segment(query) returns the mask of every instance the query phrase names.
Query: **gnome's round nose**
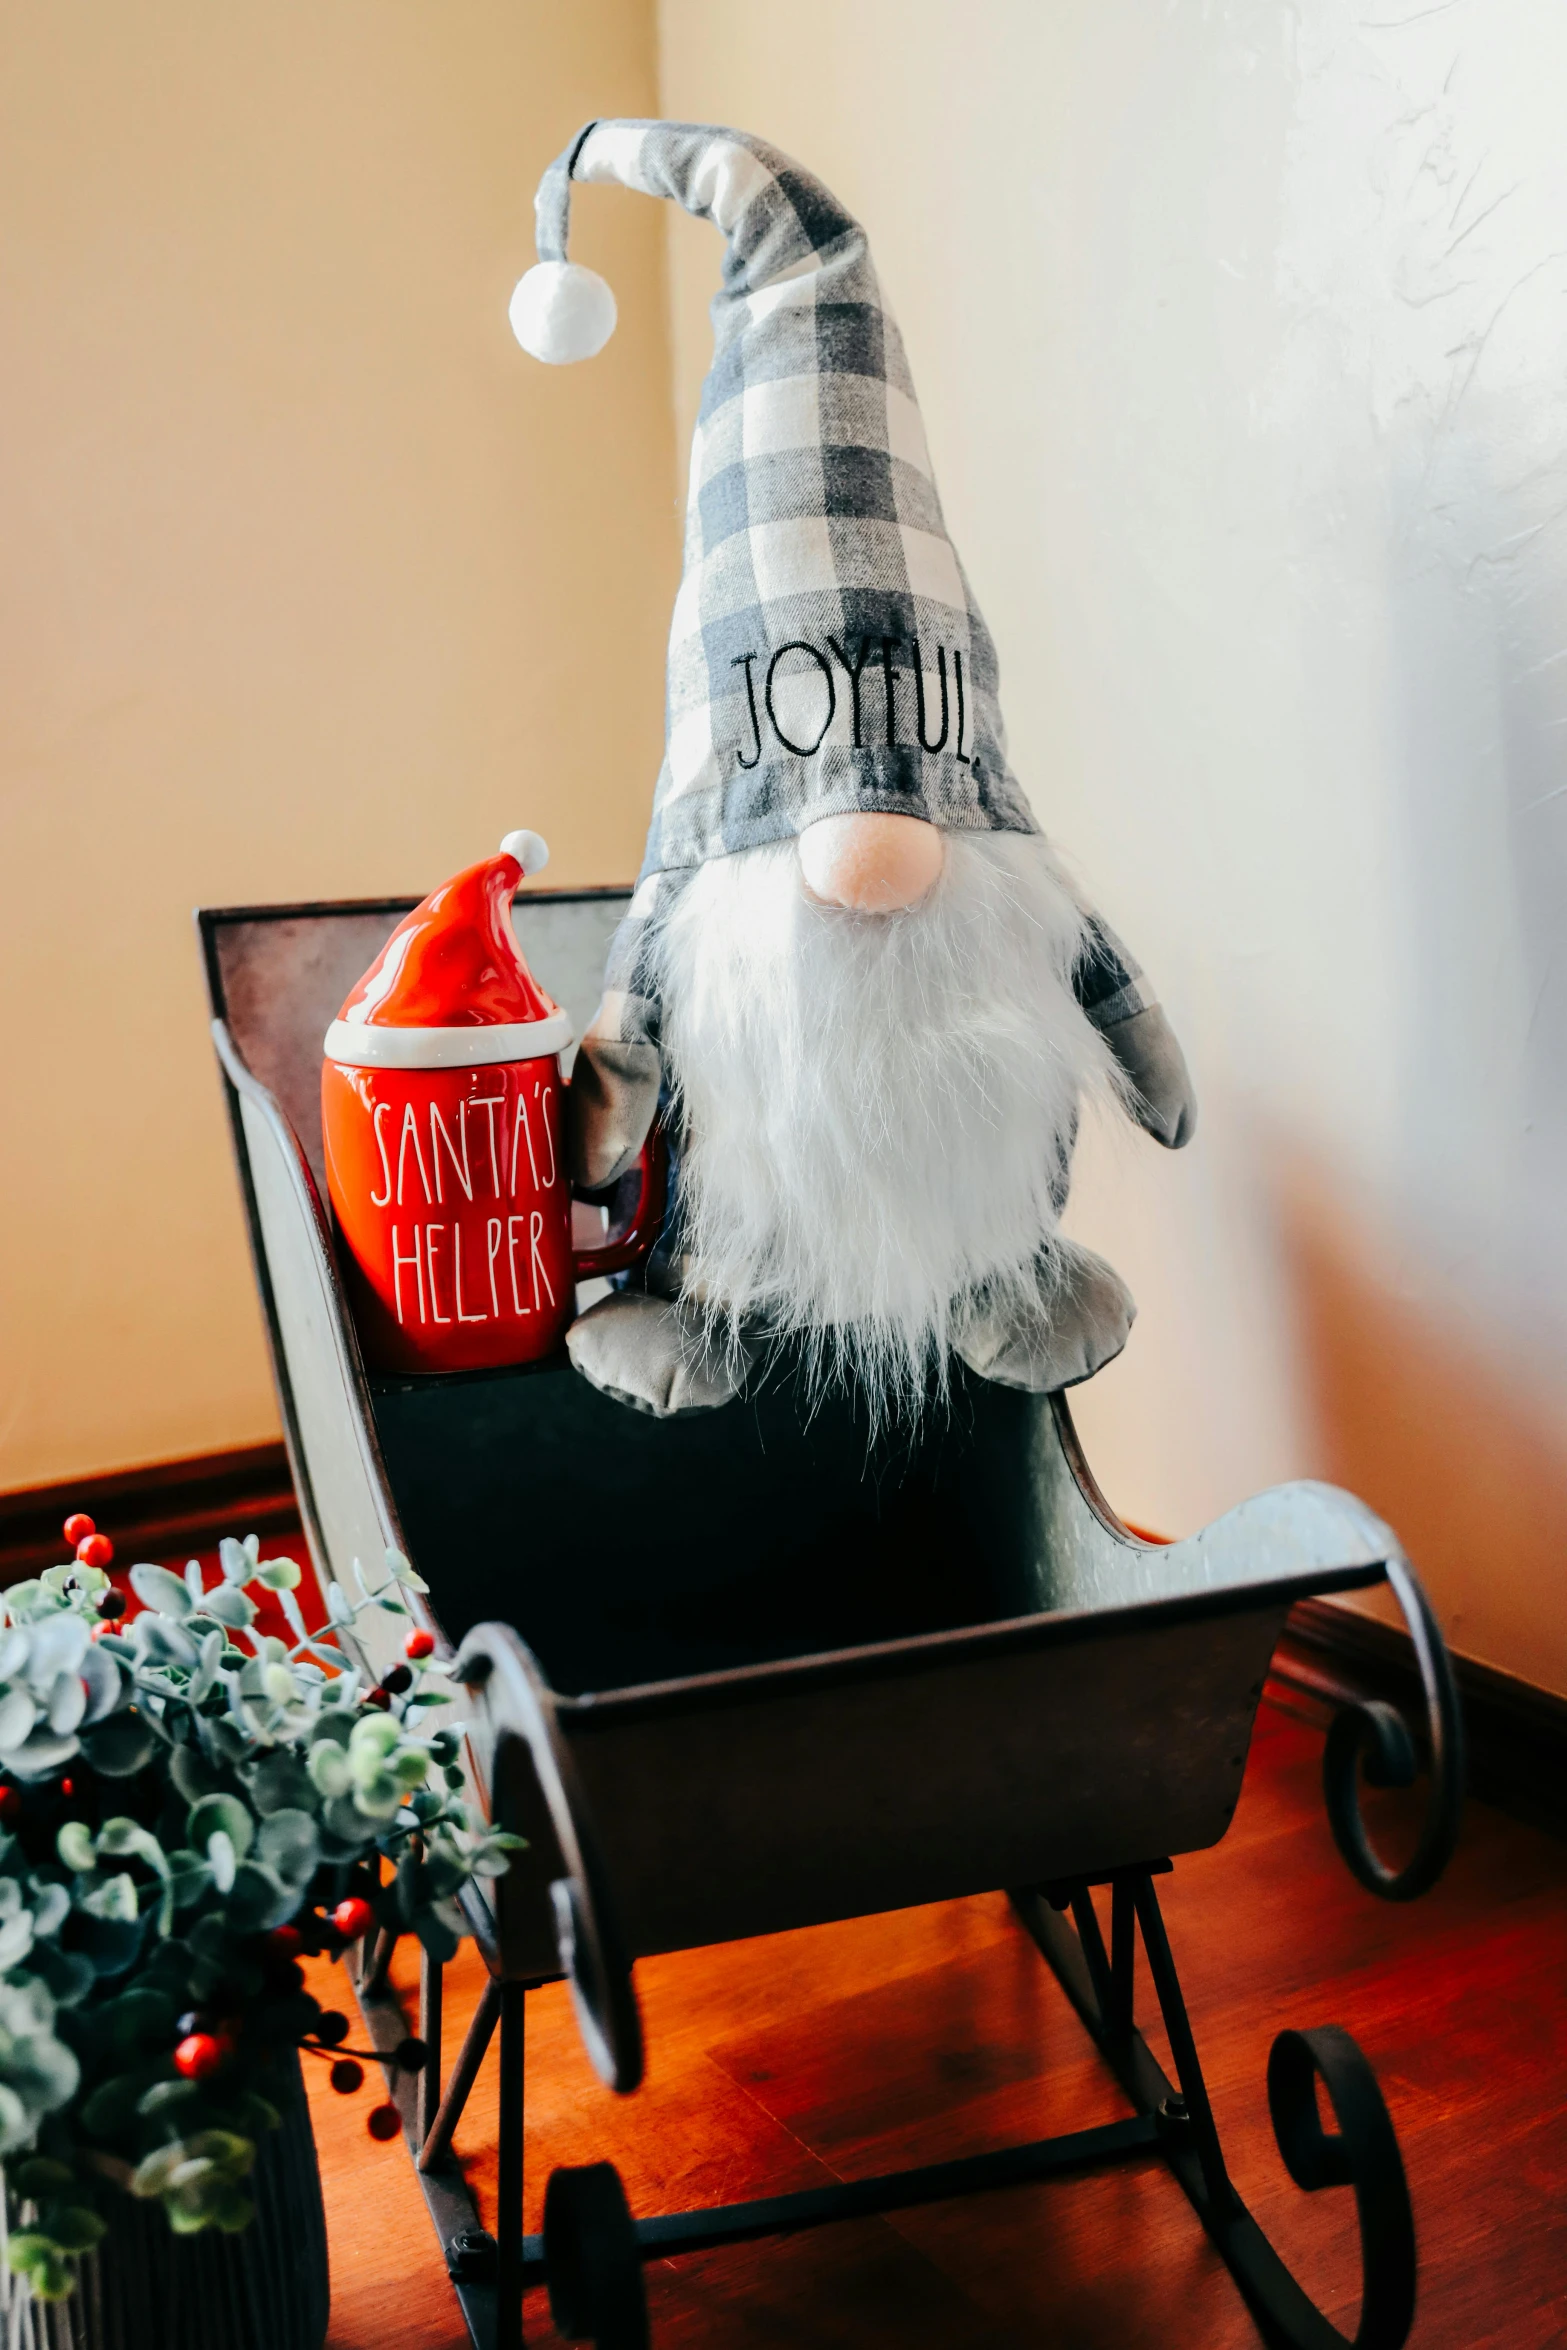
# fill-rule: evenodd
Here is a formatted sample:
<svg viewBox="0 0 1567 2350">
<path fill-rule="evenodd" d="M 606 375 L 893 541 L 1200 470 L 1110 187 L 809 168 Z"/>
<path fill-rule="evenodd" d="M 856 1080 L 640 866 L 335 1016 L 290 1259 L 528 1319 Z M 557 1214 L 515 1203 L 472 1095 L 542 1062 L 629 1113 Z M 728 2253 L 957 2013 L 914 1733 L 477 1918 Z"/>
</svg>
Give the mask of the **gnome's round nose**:
<svg viewBox="0 0 1567 2350">
<path fill-rule="evenodd" d="M 848 812 L 820 818 L 801 833 L 799 844 L 801 870 L 808 892 L 819 902 L 859 913 L 884 914 L 909 910 L 927 895 L 942 870 L 946 849 L 941 831 L 924 819 L 884 812 Z"/>
</svg>

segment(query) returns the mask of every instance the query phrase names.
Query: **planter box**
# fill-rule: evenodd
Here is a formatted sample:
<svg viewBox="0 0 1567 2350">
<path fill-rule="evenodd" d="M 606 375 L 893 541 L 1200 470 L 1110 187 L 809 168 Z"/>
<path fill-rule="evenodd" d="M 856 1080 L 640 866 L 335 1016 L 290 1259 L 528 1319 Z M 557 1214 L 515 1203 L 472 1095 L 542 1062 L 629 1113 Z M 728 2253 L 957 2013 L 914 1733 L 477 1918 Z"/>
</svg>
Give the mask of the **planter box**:
<svg viewBox="0 0 1567 2350">
<path fill-rule="evenodd" d="M 243 2233 L 176 2237 L 159 2205 L 117 2195 L 110 2211 L 110 2231 L 96 2251 L 80 2260 L 77 2291 L 64 2303 L 37 2304 L 24 2280 L 0 2268 L 0 2350 L 321 2350 L 329 2317 L 328 2255 L 319 2170 L 309 2111 L 295 2060 L 295 2096 L 280 2126 L 260 2139 L 251 2184 L 257 2216 Z M 17 2209 L 7 2196 L 6 2226 L 18 2226 Z"/>
</svg>

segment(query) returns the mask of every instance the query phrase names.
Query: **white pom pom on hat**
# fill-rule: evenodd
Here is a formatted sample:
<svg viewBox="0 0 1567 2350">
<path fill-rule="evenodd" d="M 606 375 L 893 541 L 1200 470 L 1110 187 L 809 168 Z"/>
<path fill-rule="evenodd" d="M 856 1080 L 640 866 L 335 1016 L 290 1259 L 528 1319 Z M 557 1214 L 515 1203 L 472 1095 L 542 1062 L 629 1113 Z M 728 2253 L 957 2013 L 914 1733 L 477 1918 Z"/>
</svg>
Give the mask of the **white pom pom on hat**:
<svg viewBox="0 0 1567 2350">
<path fill-rule="evenodd" d="M 542 837 L 532 830 L 522 829 L 507 833 L 499 843 L 501 852 L 512 856 L 522 868 L 525 877 L 529 877 L 544 869 L 549 860 L 549 847 Z"/>
<path fill-rule="evenodd" d="M 568 260 L 543 260 L 524 274 L 512 293 L 508 314 L 516 340 L 528 354 L 548 364 L 568 364 L 595 356 L 608 342 L 616 326 L 617 308 L 612 288 L 597 273 Z"/>
</svg>

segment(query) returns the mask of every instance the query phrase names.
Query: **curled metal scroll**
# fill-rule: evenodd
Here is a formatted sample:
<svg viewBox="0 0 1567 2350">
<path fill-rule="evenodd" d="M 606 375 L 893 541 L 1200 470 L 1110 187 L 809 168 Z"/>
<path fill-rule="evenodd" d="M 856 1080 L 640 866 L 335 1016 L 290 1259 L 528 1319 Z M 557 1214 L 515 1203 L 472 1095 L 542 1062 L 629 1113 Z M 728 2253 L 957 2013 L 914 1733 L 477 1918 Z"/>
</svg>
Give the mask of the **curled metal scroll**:
<svg viewBox="0 0 1567 2350">
<path fill-rule="evenodd" d="M 1315 2310 L 1311 2338 L 1344 2346 L 1344 2350 L 1400 2350 L 1412 2326 L 1416 2293 L 1416 2244 L 1407 2185 L 1394 2128 L 1372 2070 L 1351 2035 L 1335 2026 L 1305 2032 L 1285 2031 L 1275 2040 L 1268 2065 L 1268 2100 L 1275 2136 L 1292 2180 L 1307 2193 L 1347 2184 L 1355 2193 L 1361 2243 L 1363 2279 L 1360 2323 L 1351 2342 Z M 1339 2126 L 1335 2136 L 1323 2131 L 1314 2087 L 1320 2077 Z"/>
<path fill-rule="evenodd" d="M 466 1638 L 452 1668 L 455 1679 L 480 1691 L 498 1751 L 508 1738 L 525 1744 L 564 1868 L 549 1885 L 557 1948 L 584 2046 L 600 2078 L 617 2093 L 629 2094 L 639 2086 L 645 2071 L 644 2039 L 626 1946 L 617 1925 L 606 1873 L 570 1752 L 560 1735 L 549 1690 L 526 1646 L 510 1627 L 491 1623 L 477 1627 Z"/>
<path fill-rule="evenodd" d="M 1429 1752 L 1430 1794 L 1418 1846 L 1403 1868 L 1392 1869 L 1371 1846 L 1360 1809 L 1359 1775 L 1362 1758 L 1369 1785 L 1407 1788 L 1416 1775 L 1416 1747 L 1407 1724 L 1393 1706 L 1371 1700 L 1341 1707 L 1330 1724 L 1323 1759 L 1324 1795 L 1333 1835 L 1343 1858 L 1357 1879 L 1379 1897 L 1392 1901 L 1410 1901 L 1427 1891 L 1440 1877 L 1455 1847 L 1464 1797 L 1465 1751 L 1462 1711 L 1449 1653 L 1418 1577 L 1404 1558 L 1389 1559 L 1385 1571 L 1408 1626 L 1424 1690 Z"/>
</svg>

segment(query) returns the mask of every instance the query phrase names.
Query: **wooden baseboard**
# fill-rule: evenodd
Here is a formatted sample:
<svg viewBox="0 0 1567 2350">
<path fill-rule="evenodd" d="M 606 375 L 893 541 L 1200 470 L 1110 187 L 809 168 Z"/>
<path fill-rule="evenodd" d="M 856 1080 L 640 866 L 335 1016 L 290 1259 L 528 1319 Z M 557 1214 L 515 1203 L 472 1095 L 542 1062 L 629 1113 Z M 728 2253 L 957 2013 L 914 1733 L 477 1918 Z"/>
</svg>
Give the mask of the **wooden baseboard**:
<svg viewBox="0 0 1567 2350">
<path fill-rule="evenodd" d="M 84 1510 L 113 1541 L 120 1561 L 157 1560 L 210 1550 L 226 1535 L 296 1533 L 299 1519 L 283 1443 L 275 1441 L 94 1477 L 83 1477 L 0 1495 L 0 1586 L 8 1585 L 65 1559 L 62 1521 L 71 1511 Z"/>
<path fill-rule="evenodd" d="M 1567 1838 L 1567 1700 L 1476 1661 L 1455 1657 L 1469 1746 L 1469 1792 L 1518 1818 Z M 1370 1697 L 1394 1704 L 1417 1724 L 1422 1715 L 1422 1692 L 1408 1633 L 1331 1602 L 1307 1599 L 1293 1608 L 1271 1669 L 1274 1681 L 1316 1718 L 1347 1702 Z"/>
</svg>

